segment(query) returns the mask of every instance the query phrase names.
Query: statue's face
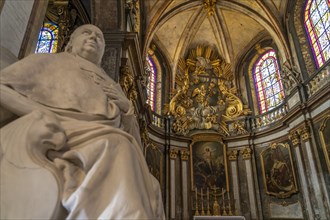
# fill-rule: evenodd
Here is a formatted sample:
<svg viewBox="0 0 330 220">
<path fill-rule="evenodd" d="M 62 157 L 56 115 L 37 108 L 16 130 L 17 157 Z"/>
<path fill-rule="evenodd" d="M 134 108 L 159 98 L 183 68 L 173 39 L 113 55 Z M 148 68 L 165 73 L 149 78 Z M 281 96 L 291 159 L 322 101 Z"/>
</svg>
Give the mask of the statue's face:
<svg viewBox="0 0 330 220">
<path fill-rule="evenodd" d="M 76 30 L 73 37 L 72 44 L 72 53 L 80 56 L 81 57 L 86 59 L 96 64 L 99 64 L 102 58 L 104 51 L 105 44 L 103 34 L 101 30 L 97 27 L 93 25 L 83 25 Z"/>
</svg>

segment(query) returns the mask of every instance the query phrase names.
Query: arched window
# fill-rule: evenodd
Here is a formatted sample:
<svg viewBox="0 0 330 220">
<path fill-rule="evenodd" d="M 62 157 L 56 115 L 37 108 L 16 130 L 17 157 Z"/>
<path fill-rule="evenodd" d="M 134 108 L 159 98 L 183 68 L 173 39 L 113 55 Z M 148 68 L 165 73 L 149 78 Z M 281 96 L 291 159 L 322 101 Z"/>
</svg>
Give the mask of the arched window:
<svg viewBox="0 0 330 220">
<path fill-rule="evenodd" d="M 321 67 L 330 57 L 330 0 L 307 0 L 305 7 L 304 22 L 307 33 L 317 67 Z"/>
<path fill-rule="evenodd" d="M 275 52 L 272 48 L 271 50 L 268 50 L 263 54 L 257 60 L 254 65 L 253 72 L 254 81 L 257 99 L 258 101 L 259 113 L 261 114 L 265 113 L 279 105 L 283 100 L 285 96 L 282 84 L 280 75 L 279 68 Z"/>
<path fill-rule="evenodd" d="M 55 53 L 57 52 L 58 38 L 58 27 L 56 24 L 49 22 L 45 22 L 42 27 L 39 34 L 37 46 L 35 52 L 36 53 Z"/>
<path fill-rule="evenodd" d="M 157 90 L 156 85 L 157 87 L 157 70 L 155 66 L 155 64 L 151 57 L 148 54 L 147 59 L 147 67 L 149 71 L 148 82 L 147 89 L 147 93 L 148 97 L 147 104 L 149 104 L 151 106 L 151 110 L 155 112 L 156 110 L 156 106 Z"/>
</svg>

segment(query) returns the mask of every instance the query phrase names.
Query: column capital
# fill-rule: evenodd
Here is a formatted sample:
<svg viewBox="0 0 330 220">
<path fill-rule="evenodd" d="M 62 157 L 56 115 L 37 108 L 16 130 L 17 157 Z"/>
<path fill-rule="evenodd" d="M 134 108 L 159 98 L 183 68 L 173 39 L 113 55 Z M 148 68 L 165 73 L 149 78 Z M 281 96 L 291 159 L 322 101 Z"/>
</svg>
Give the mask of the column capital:
<svg viewBox="0 0 330 220">
<path fill-rule="evenodd" d="M 236 150 L 232 150 L 228 151 L 227 155 L 229 160 L 232 161 L 236 161 L 237 159 L 238 154 L 238 150 L 234 149 Z"/>
<path fill-rule="evenodd" d="M 176 159 L 179 151 L 178 149 L 172 148 L 172 150 L 171 148 L 169 152 L 170 154 L 170 159 Z"/>
<path fill-rule="evenodd" d="M 291 141 L 293 146 L 295 147 L 299 146 L 301 142 L 300 141 L 300 136 L 298 131 L 294 131 L 290 132 L 290 133 L 288 137 Z"/>
<path fill-rule="evenodd" d="M 190 160 L 189 159 L 190 152 L 187 150 L 180 150 L 180 152 L 181 160 L 186 161 Z"/>
<path fill-rule="evenodd" d="M 247 160 L 250 159 L 251 159 L 252 153 L 252 149 L 251 148 L 247 146 L 248 147 L 245 147 L 242 151 L 242 155 L 243 159 Z"/>
<path fill-rule="evenodd" d="M 301 129 L 301 134 L 300 132 L 301 137 L 304 142 L 308 141 L 311 137 L 311 134 L 309 126 L 306 125 L 305 127 Z"/>
</svg>

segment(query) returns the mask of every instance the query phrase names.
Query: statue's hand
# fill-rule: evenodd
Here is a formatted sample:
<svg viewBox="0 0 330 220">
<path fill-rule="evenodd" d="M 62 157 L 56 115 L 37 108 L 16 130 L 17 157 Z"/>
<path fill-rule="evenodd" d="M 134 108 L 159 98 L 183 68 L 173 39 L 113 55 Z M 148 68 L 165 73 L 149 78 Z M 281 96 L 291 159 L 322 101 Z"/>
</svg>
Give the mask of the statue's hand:
<svg viewBox="0 0 330 220">
<path fill-rule="evenodd" d="M 127 98 L 122 90 L 117 89 L 114 85 L 110 85 L 110 86 L 103 87 L 103 89 L 104 91 L 111 100 L 112 101 L 118 106 L 120 110 L 126 113 L 127 112 L 128 112 L 130 106 L 130 102 Z"/>
</svg>

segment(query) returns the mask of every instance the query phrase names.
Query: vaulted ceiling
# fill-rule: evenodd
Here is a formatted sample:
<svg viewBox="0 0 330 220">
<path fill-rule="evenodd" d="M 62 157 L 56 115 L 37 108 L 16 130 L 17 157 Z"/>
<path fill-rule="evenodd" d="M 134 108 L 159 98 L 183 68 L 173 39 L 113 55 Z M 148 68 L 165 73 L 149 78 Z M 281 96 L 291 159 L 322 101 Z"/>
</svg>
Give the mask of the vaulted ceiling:
<svg viewBox="0 0 330 220">
<path fill-rule="evenodd" d="M 167 59 L 174 73 L 176 72 L 178 59 L 185 56 L 189 50 L 197 45 L 209 45 L 216 49 L 223 58 L 234 67 L 237 62 L 245 54 L 247 50 L 254 46 L 257 41 L 265 37 L 271 38 L 276 44 L 279 50 L 283 59 L 289 54 L 284 32 L 285 13 L 288 0 L 144 0 L 144 14 L 146 17 L 146 42 L 144 50 L 146 51 L 152 42 L 154 42 Z"/>
</svg>

